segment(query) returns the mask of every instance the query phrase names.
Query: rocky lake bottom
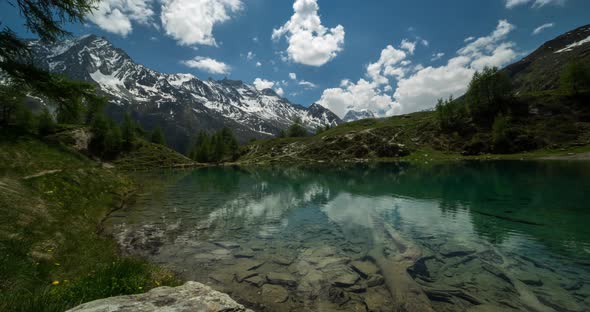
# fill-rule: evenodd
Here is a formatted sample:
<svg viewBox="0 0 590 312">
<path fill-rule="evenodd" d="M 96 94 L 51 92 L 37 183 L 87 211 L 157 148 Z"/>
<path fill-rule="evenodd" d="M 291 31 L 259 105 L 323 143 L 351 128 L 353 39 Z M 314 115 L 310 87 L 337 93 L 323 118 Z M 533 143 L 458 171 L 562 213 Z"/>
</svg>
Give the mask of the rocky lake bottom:
<svg viewBox="0 0 590 312">
<path fill-rule="evenodd" d="M 184 279 L 205 283 L 257 311 L 389 311 L 400 309 L 427 311 L 588 311 L 590 306 L 590 204 L 586 199 L 586 190 L 590 189 L 590 166 L 585 163 L 543 162 L 464 162 L 423 166 L 400 164 L 336 167 L 208 168 L 186 171 L 149 172 L 138 175 L 139 181 L 150 181 L 133 205 L 113 213 L 108 220 L 108 228 L 125 253 L 145 257 L 179 272 Z"/>
</svg>

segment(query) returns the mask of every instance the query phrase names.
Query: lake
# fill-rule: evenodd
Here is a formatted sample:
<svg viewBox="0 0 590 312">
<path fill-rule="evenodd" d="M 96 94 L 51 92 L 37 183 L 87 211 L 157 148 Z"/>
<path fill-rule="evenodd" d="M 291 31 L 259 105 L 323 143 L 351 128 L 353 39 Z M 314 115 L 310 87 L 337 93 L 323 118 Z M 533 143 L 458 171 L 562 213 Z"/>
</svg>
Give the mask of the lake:
<svg viewBox="0 0 590 312">
<path fill-rule="evenodd" d="M 179 272 L 184 279 L 199 281 L 229 294 L 238 301 L 259 311 L 390 311 L 394 310 L 429 311 L 589 311 L 590 305 L 590 163 L 551 161 L 468 161 L 418 165 L 405 163 L 370 165 L 287 167 L 216 167 L 188 170 L 147 172 L 136 175 L 146 187 L 133 204 L 112 214 L 108 221 L 108 227 L 126 254 L 141 256 Z"/>
</svg>

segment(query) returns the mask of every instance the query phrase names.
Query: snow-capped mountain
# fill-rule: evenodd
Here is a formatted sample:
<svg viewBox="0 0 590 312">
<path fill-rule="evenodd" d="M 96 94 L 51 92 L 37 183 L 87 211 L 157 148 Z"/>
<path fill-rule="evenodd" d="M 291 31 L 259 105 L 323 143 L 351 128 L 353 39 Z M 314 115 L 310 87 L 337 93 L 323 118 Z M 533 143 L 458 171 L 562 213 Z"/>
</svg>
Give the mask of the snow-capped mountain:
<svg viewBox="0 0 590 312">
<path fill-rule="evenodd" d="M 166 74 L 155 71 L 134 62 L 123 50 L 116 48 L 104 38 L 93 35 L 89 35 L 53 44 L 46 44 L 39 41 L 30 41 L 30 45 L 36 64 L 42 68 L 65 75 L 72 79 L 97 83 L 100 91 L 109 97 L 110 103 L 107 112 L 118 120 L 124 112 L 129 112 L 148 130 L 160 125 L 164 130 L 168 143 L 183 152 L 191 138 L 200 130 L 215 131 L 225 126 L 234 130 L 240 140 L 269 137 L 288 127 L 297 118 L 301 119 L 302 123 L 311 130 L 319 126 L 332 125 L 342 122 L 337 116 L 324 107 L 314 104 L 308 108 L 293 104 L 270 89 L 259 91 L 254 86 L 233 80 L 201 80 L 190 74 Z"/>
<path fill-rule="evenodd" d="M 355 111 L 357 110 L 349 110 L 346 114 L 342 120 L 345 122 L 355 121 L 358 120 L 371 118 L 375 118 L 375 117 L 374 113 L 366 109 Z"/>
</svg>

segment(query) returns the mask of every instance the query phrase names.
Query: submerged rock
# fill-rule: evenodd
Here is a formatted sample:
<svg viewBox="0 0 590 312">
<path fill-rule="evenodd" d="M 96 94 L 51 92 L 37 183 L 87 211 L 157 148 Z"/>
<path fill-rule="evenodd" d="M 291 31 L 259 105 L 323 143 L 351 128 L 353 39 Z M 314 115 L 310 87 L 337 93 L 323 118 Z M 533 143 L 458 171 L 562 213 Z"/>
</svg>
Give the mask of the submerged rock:
<svg viewBox="0 0 590 312">
<path fill-rule="evenodd" d="M 282 303 L 287 301 L 289 296 L 288 291 L 284 288 L 280 286 L 276 285 L 274 285 L 266 284 L 262 286 L 262 292 L 263 300 L 275 303 Z"/>
<path fill-rule="evenodd" d="M 253 258 L 254 256 L 254 252 L 252 249 L 248 248 L 244 248 L 239 250 L 234 253 L 234 257 L 239 258 Z"/>
<path fill-rule="evenodd" d="M 367 285 L 368 287 L 372 287 L 379 286 L 384 284 L 384 280 L 383 276 L 379 275 L 380 274 L 376 274 L 368 277 L 367 281 Z"/>
<path fill-rule="evenodd" d="M 355 285 L 359 278 L 358 274 L 355 273 L 351 271 L 347 271 L 349 272 L 345 272 L 333 281 L 333 285 L 339 287 L 349 287 Z"/>
<path fill-rule="evenodd" d="M 244 281 L 254 286 L 258 287 L 262 286 L 265 282 L 265 279 L 262 277 L 258 275 L 254 276 L 253 276 L 246 279 Z"/>
<path fill-rule="evenodd" d="M 71 312 L 122 312 L 141 311 L 145 312 L 158 311 L 182 312 L 197 311 L 207 311 L 213 312 L 222 311 L 245 312 L 252 312 L 252 311 L 237 303 L 226 294 L 216 291 L 205 285 L 195 282 L 188 282 L 182 286 L 176 287 L 162 287 L 153 289 L 146 293 L 137 295 L 113 297 L 89 302 L 69 310 Z"/>
<path fill-rule="evenodd" d="M 294 277 L 289 274 L 285 273 L 278 273 L 272 272 L 267 274 L 267 281 L 271 284 L 279 285 L 292 286 L 296 286 L 297 282 L 294 278 Z"/>
<path fill-rule="evenodd" d="M 357 272 L 364 278 L 366 278 L 371 275 L 376 274 L 379 270 L 379 268 L 374 264 L 370 262 L 366 261 L 354 261 L 350 263 L 351 267 Z"/>
<path fill-rule="evenodd" d="M 271 260 L 275 263 L 281 265 L 287 266 L 293 263 L 293 260 L 289 258 L 281 256 L 276 256 Z"/>
<path fill-rule="evenodd" d="M 222 241 L 220 242 L 214 242 L 212 243 L 223 248 L 230 249 L 239 248 L 241 246 L 237 243 L 233 242 Z"/>
<path fill-rule="evenodd" d="M 454 257 L 460 257 L 469 255 L 475 252 L 475 250 L 471 248 L 465 247 L 460 245 L 456 245 L 451 243 L 452 244 L 446 244 L 441 247 L 439 251 L 442 255 L 449 258 Z"/>
</svg>

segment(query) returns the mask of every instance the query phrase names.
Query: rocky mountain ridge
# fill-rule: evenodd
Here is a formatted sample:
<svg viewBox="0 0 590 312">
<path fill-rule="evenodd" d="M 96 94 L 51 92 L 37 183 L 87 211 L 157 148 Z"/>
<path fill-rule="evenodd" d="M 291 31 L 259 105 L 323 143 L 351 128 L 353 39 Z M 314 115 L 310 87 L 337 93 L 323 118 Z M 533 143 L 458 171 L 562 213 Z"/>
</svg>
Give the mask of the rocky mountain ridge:
<svg viewBox="0 0 590 312">
<path fill-rule="evenodd" d="M 52 44 L 36 41 L 29 41 L 34 61 L 40 67 L 56 73 L 63 74 L 72 79 L 96 83 L 100 92 L 109 97 L 108 113 L 116 119 L 121 119 L 124 112 L 130 112 L 147 131 L 159 126 L 163 128 L 168 143 L 178 150 L 185 151 L 193 136 L 200 130 L 214 131 L 227 127 L 233 129 L 239 140 L 244 141 L 254 138 L 264 138 L 274 136 L 298 119 L 311 131 L 320 126 L 341 124 L 341 119 L 327 109 L 317 104 L 307 107 L 293 104 L 270 89 L 258 90 L 253 86 L 237 80 L 202 80 L 191 74 L 166 74 L 155 71 L 136 63 L 122 50 L 115 47 L 106 39 L 92 34 Z"/>
</svg>

